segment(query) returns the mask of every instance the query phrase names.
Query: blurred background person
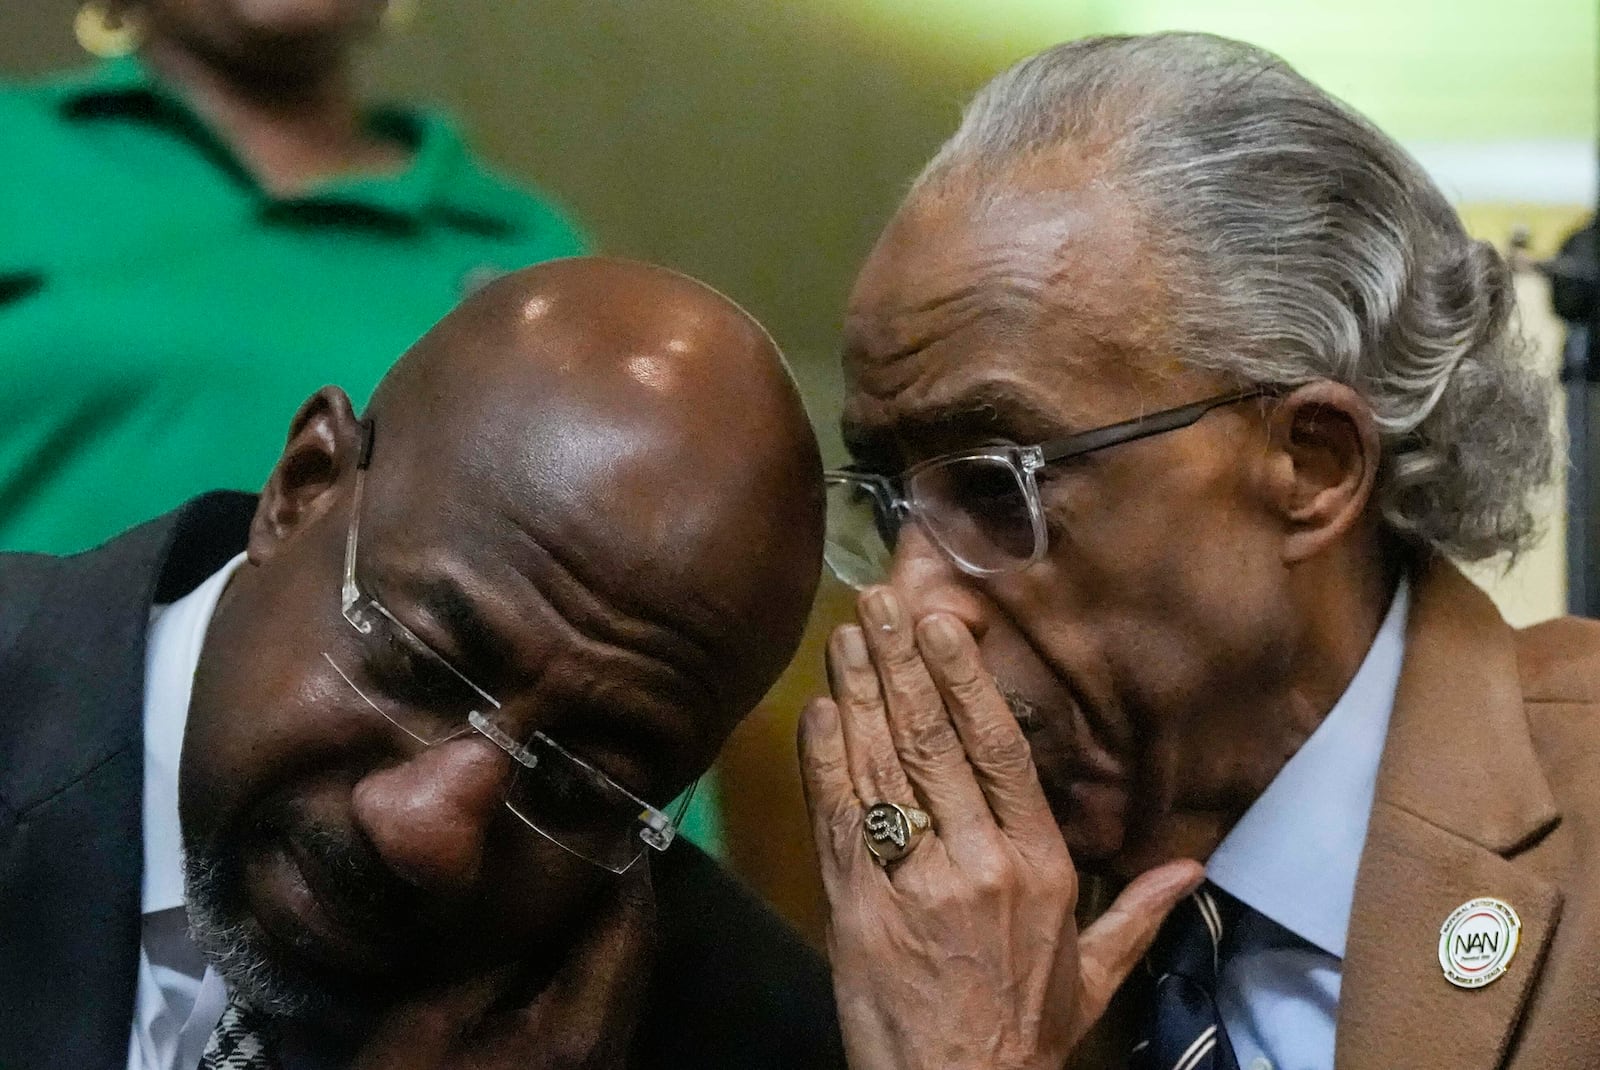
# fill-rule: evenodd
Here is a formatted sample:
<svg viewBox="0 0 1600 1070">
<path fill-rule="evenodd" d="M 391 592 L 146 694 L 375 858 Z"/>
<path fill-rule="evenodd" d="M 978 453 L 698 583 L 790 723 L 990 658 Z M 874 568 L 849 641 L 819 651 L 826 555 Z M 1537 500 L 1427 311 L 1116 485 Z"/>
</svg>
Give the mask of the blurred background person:
<svg viewBox="0 0 1600 1070">
<path fill-rule="evenodd" d="M 356 92 L 352 61 L 359 47 L 406 11 L 394 0 L 90 0 L 73 20 L 80 45 L 103 58 L 91 68 L 0 88 L 0 376 L 0 548 L 69 552 L 85 548 L 207 487 L 256 487 L 281 447 L 281 413 L 322 383 L 345 381 L 361 404 L 388 362 L 469 291 L 503 271 L 585 250 L 583 236 L 544 198 L 481 165 L 447 118 L 410 106 L 368 107 Z"/>
</svg>

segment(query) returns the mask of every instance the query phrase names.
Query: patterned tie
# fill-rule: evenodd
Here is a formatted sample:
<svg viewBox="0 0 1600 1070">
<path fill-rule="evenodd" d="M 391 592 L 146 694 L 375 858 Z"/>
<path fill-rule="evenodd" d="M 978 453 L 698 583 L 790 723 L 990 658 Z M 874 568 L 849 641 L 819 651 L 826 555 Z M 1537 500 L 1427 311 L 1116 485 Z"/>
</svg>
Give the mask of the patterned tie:
<svg viewBox="0 0 1600 1070">
<path fill-rule="evenodd" d="M 1215 993 L 1227 930 L 1238 917 L 1239 903 L 1209 883 L 1179 904 L 1165 923 L 1146 962 L 1155 980 L 1152 1016 L 1146 1038 L 1133 1049 L 1132 1065 L 1139 1070 L 1238 1070 L 1237 1062 L 1216 1007 Z"/>
<path fill-rule="evenodd" d="M 201 1057 L 200 1070 L 276 1070 L 277 1064 L 270 1054 L 266 1040 L 268 1020 L 258 1012 L 230 998 L 220 1021 L 210 1037 Z"/>
</svg>

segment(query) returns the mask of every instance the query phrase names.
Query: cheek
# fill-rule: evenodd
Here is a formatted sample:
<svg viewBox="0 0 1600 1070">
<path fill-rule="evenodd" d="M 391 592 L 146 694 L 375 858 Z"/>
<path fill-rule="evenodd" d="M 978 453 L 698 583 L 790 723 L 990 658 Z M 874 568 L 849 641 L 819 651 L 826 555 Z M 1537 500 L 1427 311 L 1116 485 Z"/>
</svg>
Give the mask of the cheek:
<svg viewBox="0 0 1600 1070">
<path fill-rule="evenodd" d="M 180 766 L 180 801 L 185 837 L 202 842 L 249 820 L 252 808 L 298 781 L 349 765 L 348 756 L 369 748 L 383 726 L 337 676 L 322 655 L 342 639 L 333 629 L 345 623 L 338 614 L 336 581 L 323 569 L 297 570 L 270 564 L 241 573 L 211 623 L 195 679 Z"/>
<path fill-rule="evenodd" d="M 1129 700 L 1147 709 L 1161 709 L 1227 665 L 1260 648 L 1263 641 L 1261 622 L 1276 615 L 1266 612 L 1281 592 L 1286 576 L 1277 557 L 1276 534 L 1250 506 L 1236 475 L 1215 466 L 1185 465 L 1180 462 L 1161 466 L 1143 465 L 1109 473 L 1094 493 L 1064 500 L 1055 512 L 1063 533 L 1052 541 L 1051 586 L 1078 617 L 1079 625 Z"/>
<path fill-rule="evenodd" d="M 185 835 L 203 840 L 250 820 L 252 809 L 270 797 L 293 790 L 295 784 L 344 767 L 343 757 L 359 747 L 372 729 L 326 676 L 311 675 L 297 651 L 282 649 L 197 680 L 180 768 L 180 797 Z"/>
</svg>

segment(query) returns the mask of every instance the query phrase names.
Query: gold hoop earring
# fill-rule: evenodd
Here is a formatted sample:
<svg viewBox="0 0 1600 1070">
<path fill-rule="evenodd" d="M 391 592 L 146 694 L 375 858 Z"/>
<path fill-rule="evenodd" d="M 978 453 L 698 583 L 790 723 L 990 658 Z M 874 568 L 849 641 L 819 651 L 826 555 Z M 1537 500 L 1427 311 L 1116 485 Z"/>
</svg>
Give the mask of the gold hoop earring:
<svg viewBox="0 0 1600 1070">
<path fill-rule="evenodd" d="M 88 0 L 79 9 L 73 20 L 74 35 L 81 47 L 91 54 L 103 58 L 113 58 L 126 55 L 136 50 L 142 39 L 142 29 L 136 19 L 107 0 Z"/>
</svg>

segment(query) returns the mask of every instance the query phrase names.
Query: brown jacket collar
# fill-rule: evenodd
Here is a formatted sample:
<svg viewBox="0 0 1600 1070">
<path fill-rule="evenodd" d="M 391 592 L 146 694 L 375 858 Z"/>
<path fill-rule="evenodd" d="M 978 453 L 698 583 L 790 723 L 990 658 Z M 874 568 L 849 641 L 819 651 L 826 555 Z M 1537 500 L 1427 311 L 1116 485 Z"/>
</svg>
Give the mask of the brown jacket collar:
<svg viewBox="0 0 1600 1070">
<path fill-rule="evenodd" d="M 1563 898 L 1556 886 L 1514 861 L 1556 825 L 1560 815 L 1529 735 L 1513 633 L 1487 597 L 1449 564 L 1435 561 L 1418 576 L 1408 627 L 1406 655 L 1376 790 L 1373 812 L 1359 869 L 1343 974 L 1336 1057 L 1337 1070 L 1371 1070 L 1447 1066 L 1460 1070 L 1490 1070 L 1501 1065 L 1558 922 Z M 1457 906 L 1481 895 L 1502 899 L 1519 913 L 1522 924 L 1520 948 L 1504 977 L 1478 990 L 1459 989 L 1446 981 L 1438 960 L 1439 927 Z"/>
</svg>

